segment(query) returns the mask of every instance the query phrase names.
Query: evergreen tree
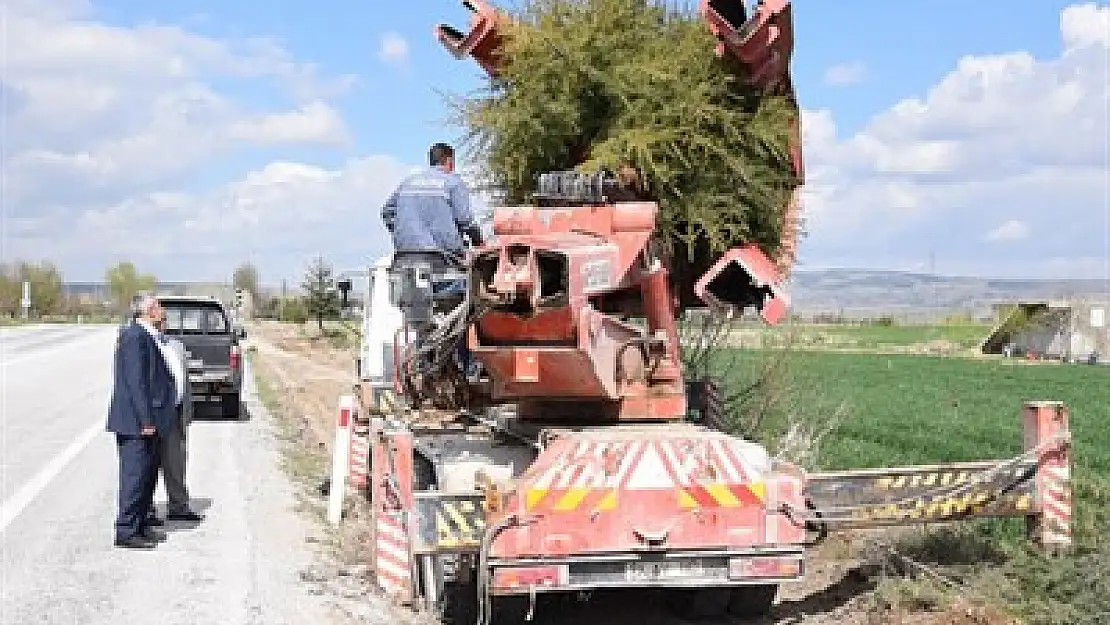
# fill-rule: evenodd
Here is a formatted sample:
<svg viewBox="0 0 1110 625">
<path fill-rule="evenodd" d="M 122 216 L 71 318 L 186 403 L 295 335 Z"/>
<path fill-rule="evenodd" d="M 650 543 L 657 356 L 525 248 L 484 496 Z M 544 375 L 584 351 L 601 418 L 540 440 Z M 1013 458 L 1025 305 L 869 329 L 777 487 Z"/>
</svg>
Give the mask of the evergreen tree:
<svg viewBox="0 0 1110 625">
<path fill-rule="evenodd" d="M 333 318 L 339 315 L 340 311 L 339 293 L 335 281 L 332 268 L 322 257 L 318 257 L 309 264 L 302 286 L 306 294 L 304 302 L 308 314 L 317 320 L 319 332 L 323 333 L 323 319 L 328 318 Z"/>
<path fill-rule="evenodd" d="M 465 144 L 490 183 L 504 190 L 506 202 L 526 203 L 540 172 L 569 169 L 618 171 L 629 166 L 640 172 L 646 198 L 659 202 L 658 235 L 675 264 L 704 266 L 707 257 L 742 243 L 755 242 L 772 257 L 780 253 L 785 233 L 784 216 L 794 181 L 787 141 L 796 110 L 786 99 L 756 94 L 730 64 L 714 55 L 715 40 L 702 20 L 693 11 L 669 9 L 649 0 L 525 0 L 505 28 L 501 73 L 473 96 L 456 99 L 456 122 L 465 129 Z"/>
</svg>

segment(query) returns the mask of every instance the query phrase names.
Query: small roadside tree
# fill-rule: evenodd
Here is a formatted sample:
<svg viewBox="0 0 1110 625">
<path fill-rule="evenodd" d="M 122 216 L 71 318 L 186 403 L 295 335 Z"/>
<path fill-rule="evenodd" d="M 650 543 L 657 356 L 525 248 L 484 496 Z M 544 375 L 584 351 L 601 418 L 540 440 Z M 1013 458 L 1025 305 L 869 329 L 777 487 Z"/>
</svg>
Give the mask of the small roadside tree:
<svg viewBox="0 0 1110 625">
<path fill-rule="evenodd" d="M 259 295 L 259 274 L 257 268 L 249 261 L 238 266 L 234 271 L 232 277 L 233 288 L 240 289 L 250 294 L 253 300 L 258 301 Z"/>
<path fill-rule="evenodd" d="M 117 312 L 126 311 L 135 295 L 140 292 L 152 290 L 156 284 L 155 276 L 148 274 L 139 274 L 131 261 L 124 261 L 106 271 L 106 281 L 108 289 L 117 308 Z"/>
<path fill-rule="evenodd" d="M 20 281 L 26 281 L 30 283 L 32 309 L 39 315 L 50 315 L 60 313 L 64 302 L 61 273 L 52 263 L 45 261 L 38 264 L 21 264 L 20 271 Z"/>
<path fill-rule="evenodd" d="M 306 294 L 305 303 L 308 313 L 317 320 L 319 332 L 323 333 L 323 319 L 337 317 L 340 311 L 339 293 L 336 285 L 332 267 L 321 256 L 317 256 L 308 266 L 302 286 Z"/>
<path fill-rule="evenodd" d="M 20 292 L 20 287 L 16 280 L 14 269 L 6 263 L 0 264 L 0 315 L 11 316 L 15 314 L 19 306 Z"/>
</svg>

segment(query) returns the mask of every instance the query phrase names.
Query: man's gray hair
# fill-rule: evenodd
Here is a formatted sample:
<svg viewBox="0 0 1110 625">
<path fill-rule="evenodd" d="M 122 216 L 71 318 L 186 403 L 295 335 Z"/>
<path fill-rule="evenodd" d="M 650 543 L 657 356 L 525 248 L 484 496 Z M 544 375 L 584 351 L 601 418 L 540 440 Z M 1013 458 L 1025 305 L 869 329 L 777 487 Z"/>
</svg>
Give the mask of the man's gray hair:
<svg viewBox="0 0 1110 625">
<path fill-rule="evenodd" d="M 132 313 L 134 317 L 147 316 L 155 308 L 160 304 L 157 298 L 153 293 L 143 293 L 135 296 L 133 300 L 132 309 Z"/>
</svg>

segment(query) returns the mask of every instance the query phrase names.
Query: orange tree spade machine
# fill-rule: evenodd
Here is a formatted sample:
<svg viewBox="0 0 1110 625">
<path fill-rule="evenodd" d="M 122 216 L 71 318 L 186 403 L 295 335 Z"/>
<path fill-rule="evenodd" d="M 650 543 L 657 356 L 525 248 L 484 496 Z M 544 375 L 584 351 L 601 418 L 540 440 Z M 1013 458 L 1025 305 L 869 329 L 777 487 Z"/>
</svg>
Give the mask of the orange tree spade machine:
<svg viewBox="0 0 1110 625">
<path fill-rule="evenodd" d="M 716 258 L 692 284 L 676 286 L 653 244 L 658 205 L 624 197 L 620 184 L 601 173 L 554 172 L 540 176 L 534 205 L 496 208 L 493 243 L 473 251 L 466 269 L 453 276 L 429 262 L 377 267 L 368 282 L 362 360 L 357 402 L 343 397 L 340 423 L 357 437 L 366 457 L 352 458 L 352 479 L 369 498 L 372 512 L 372 565 L 378 587 L 401 603 L 431 607 L 449 621 L 489 623 L 495 614 L 511 623 L 530 616 L 539 594 L 641 587 L 673 593 L 698 611 L 758 614 L 771 607 L 780 584 L 803 578 L 807 550 L 831 530 L 991 516 L 1025 517 L 1036 542 L 1062 547 L 1070 544 L 1069 428 L 1064 405 L 1036 401 L 1024 405 L 1025 452 L 1014 459 L 814 474 L 770 456 L 762 446 L 713 428 L 714 386 L 684 379 L 674 301 L 684 286 L 719 315 L 754 309 L 769 323 L 779 322 L 788 307 L 778 266 L 756 246 L 737 247 Z M 703 2 L 702 14 L 721 43 L 716 53 L 733 58 L 756 83 L 789 90 L 788 63 L 792 44 L 790 6 L 786 1 L 765 0 L 749 15 L 741 2 Z M 487 72 L 496 73 L 500 13 L 476 0 L 465 3 L 474 13 L 469 34 L 440 25 L 439 38 L 457 57 L 472 56 Z M 463 294 L 437 295 L 432 285 L 456 277 L 466 281 Z M 480 368 L 477 372 L 458 366 L 456 346 L 463 339 Z M 795 160 L 800 182 L 801 163 L 795 135 Z"/>
</svg>

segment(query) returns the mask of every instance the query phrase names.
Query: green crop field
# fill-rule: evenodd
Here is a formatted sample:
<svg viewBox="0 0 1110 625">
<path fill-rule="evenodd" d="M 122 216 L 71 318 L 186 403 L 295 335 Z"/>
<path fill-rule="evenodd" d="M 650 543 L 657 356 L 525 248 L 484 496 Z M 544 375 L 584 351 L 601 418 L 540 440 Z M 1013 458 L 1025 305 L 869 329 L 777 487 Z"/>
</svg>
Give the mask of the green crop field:
<svg viewBox="0 0 1110 625">
<path fill-rule="evenodd" d="M 847 412 L 835 438 L 829 440 L 821 460 L 826 469 L 980 459 L 1018 454 L 1022 446 L 1021 409 L 1025 400 L 1061 400 L 1068 404 L 1080 460 L 1093 470 L 1110 475 L 1110 367 L 1048 363 L 1037 365 L 1015 360 L 981 360 L 904 355 L 851 354 L 796 351 L 790 352 L 754 351 L 739 355 L 739 375 L 748 376 L 769 358 L 786 358 L 784 371 L 792 388 L 797 389 L 796 408 L 816 417 L 840 406 Z"/>
<path fill-rule="evenodd" d="M 750 383 L 769 362 L 777 362 L 791 413 L 813 423 L 840 413 L 839 425 L 820 443 L 816 468 L 827 470 L 1009 458 L 1022 452 L 1021 408 L 1025 400 L 1060 400 L 1069 406 L 1073 437 L 1074 527 L 1077 553 L 1071 558 L 1051 560 L 1023 551 L 1022 520 L 985 520 L 963 526 L 978 537 L 971 540 L 983 554 L 999 549 L 1009 553 L 1004 564 L 983 564 L 975 574 L 961 573 L 966 586 L 994 597 L 1030 623 L 1110 623 L 1110 448 L 1110 367 L 1051 363 L 1031 364 L 1020 361 L 809 351 L 749 350 L 719 353 L 719 367 L 727 367 L 734 387 Z M 970 543 L 930 548 L 950 559 Z M 783 425 L 772 423 L 763 430 L 770 444 Z"/>
<path fill-rule="evenodd" d="M 943 342 L 962 349 L 972 349 L 977 347 L 991 330 L 991 326 L 977 323 L 960 324 L 912 325 L 857 325 L 789 324 L 781 327 L 763 328 L 756 330 L 764 337 L 765 345 L 782 345 L 788 342 L 797 348 L 806 347 L 841 348 L 869 350 L 899 348 L 935 342 Z"/>
</svg>

